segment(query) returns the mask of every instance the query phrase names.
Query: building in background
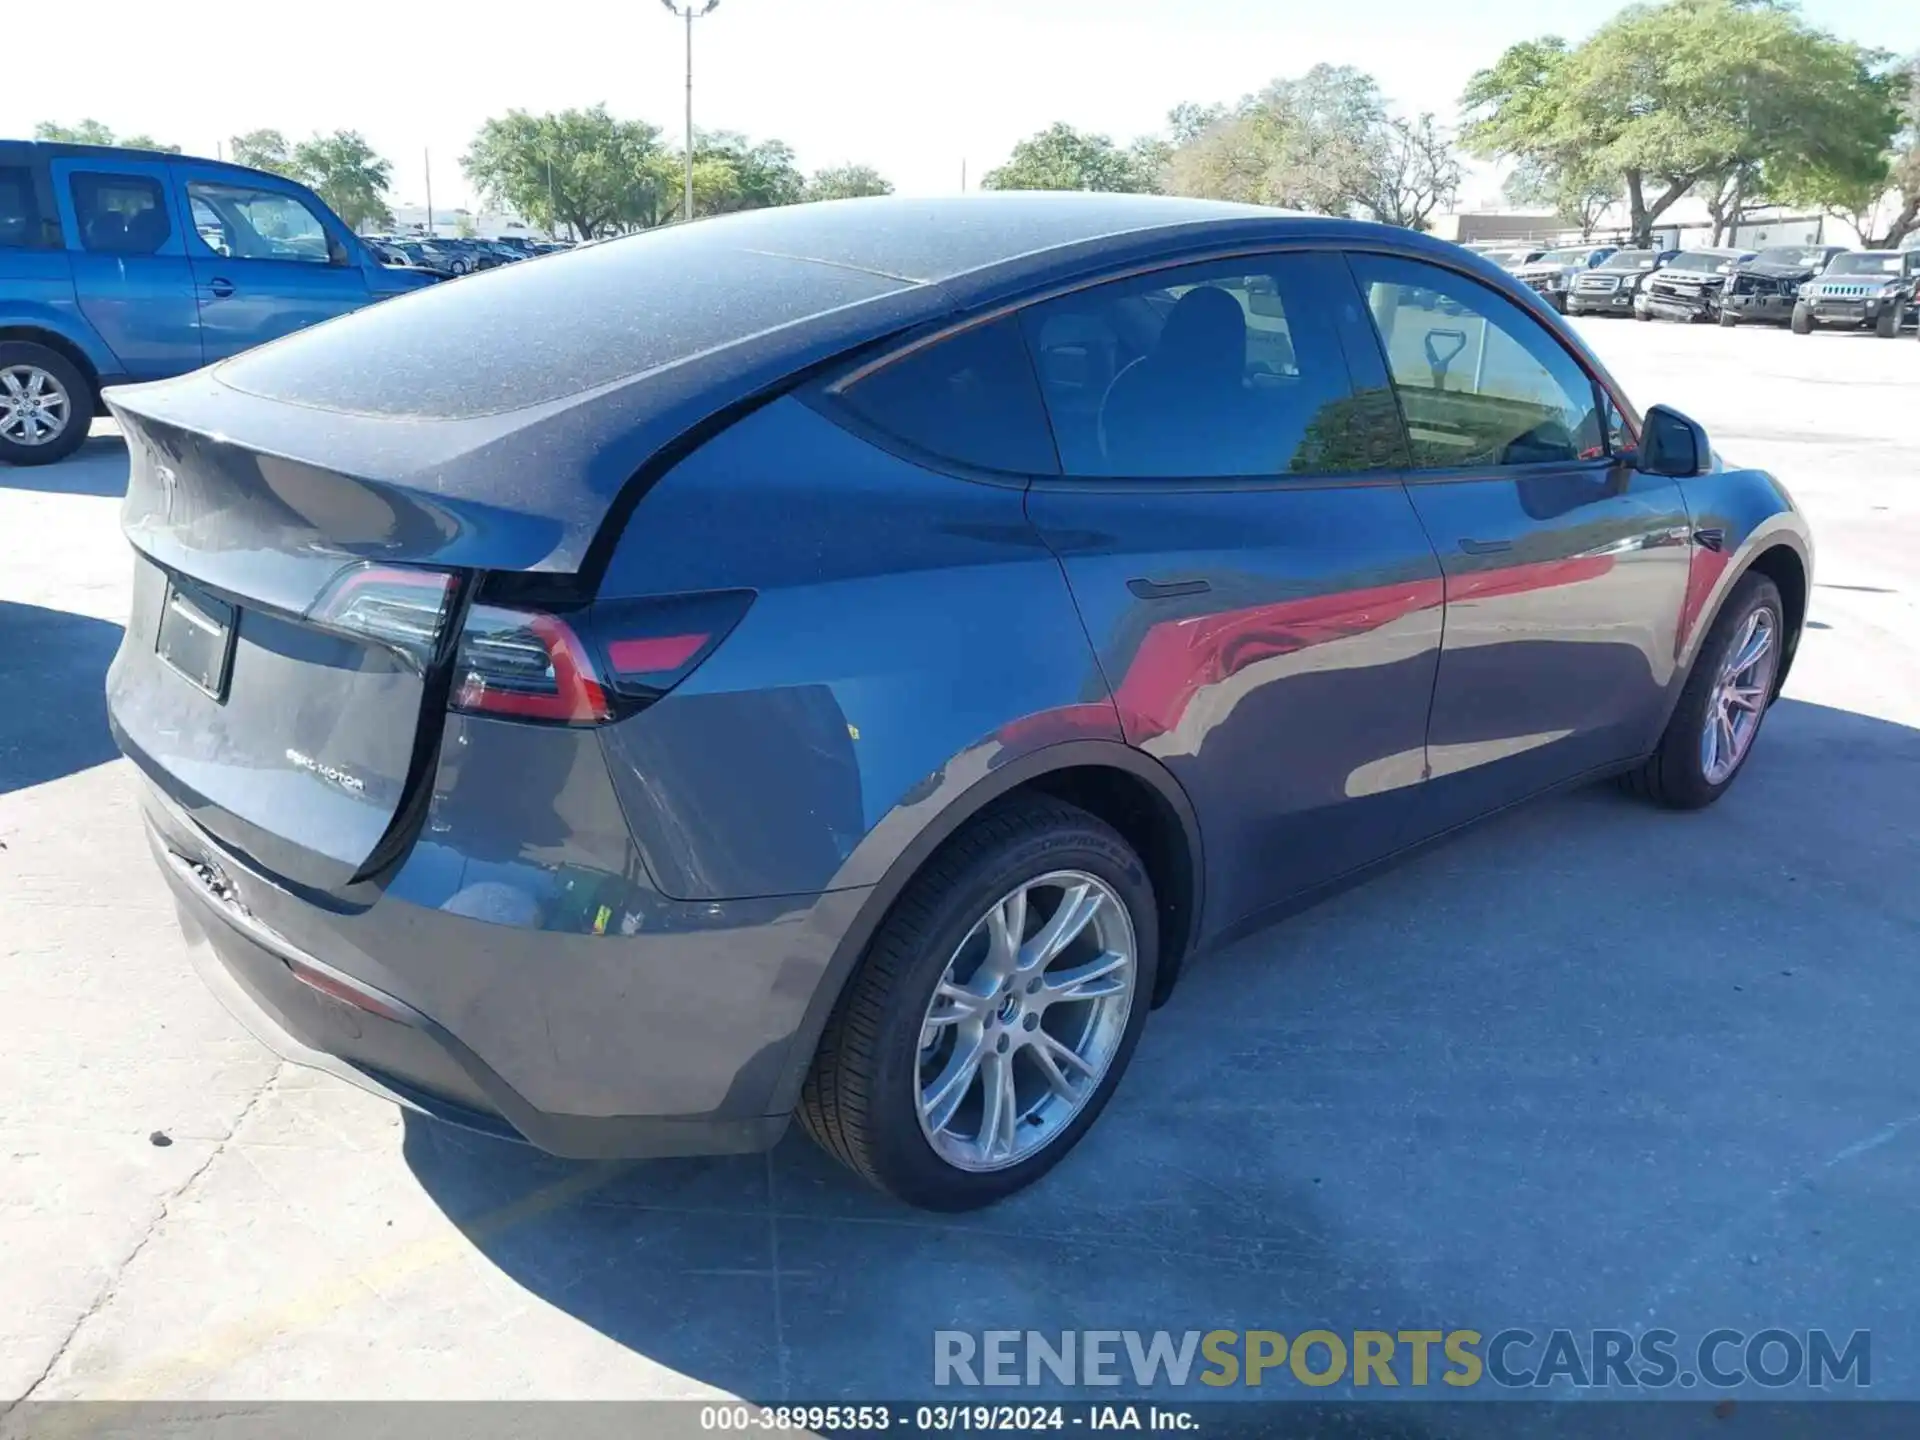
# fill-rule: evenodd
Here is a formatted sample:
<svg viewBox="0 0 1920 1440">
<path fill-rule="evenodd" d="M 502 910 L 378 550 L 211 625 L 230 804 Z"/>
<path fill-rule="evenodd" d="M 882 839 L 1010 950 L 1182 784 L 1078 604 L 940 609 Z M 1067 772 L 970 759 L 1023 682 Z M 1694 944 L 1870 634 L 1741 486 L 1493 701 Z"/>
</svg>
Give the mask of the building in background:
<svg viewBox="0 0 1920 1440">
<path fill-rule="evenodd" d="M 1506 241 L 1572 245 L 1588 239 L 1601 244 L 1625 244 L 1631 230 L 1625 205 L 1617 205 L 1604 212 L 1588 236 L 1551 213 L 1490 207 L 1465 210 L 1434 217 L 1433 233 L 1463 244 Z M 1720 240 L 1725 246 L 1749 249 L 1778 245 L 1811 244 L 1860 245 L 1859 237 L 1851 226 L 1830 216 L 1779 209 L 1758 210 Z M 1686 196 L 1663 213 L 1653 228 L 1655 246 L 1664 249 L 1696 249 L 1712 244 L 1712 222 L 1702 201 Z"/>
</svg>

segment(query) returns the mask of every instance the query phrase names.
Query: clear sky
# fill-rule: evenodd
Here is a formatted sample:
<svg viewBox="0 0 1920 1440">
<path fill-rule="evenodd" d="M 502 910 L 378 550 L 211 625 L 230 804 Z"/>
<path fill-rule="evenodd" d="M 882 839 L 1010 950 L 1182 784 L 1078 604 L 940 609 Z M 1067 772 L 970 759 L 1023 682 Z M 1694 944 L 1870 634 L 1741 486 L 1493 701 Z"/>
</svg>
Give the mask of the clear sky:
<svg viewBox="0 0 1920 1440">
<path fill-rule="evenodd" d="M 1606 1 L 1373 0 L 1307 4 L 1283 0 L 725 0 L 695 27 L 696 124 L 788 140 L 806 170 L 851 160 L 875 165 L 905 193 L 947 193 L 1003 160 L 1016 140 L 1059 119 L 1125 139 L 1157 129 L 1175 102 L 1227 100 L 1322 61 L 1369 69 L 1400 108 L 1453 118 L 1463 82 L 1510 42 L 1549 30 L 1581 36 L 1619 8 Z M 303 4 L 92 0 L 79 33 L 30 61 L 0 45 L 0 136 L 27 136 L 37 121 L 97 118 L 123 133 L 142 131 L 204 155 L 231 134 L 274 126 L 295 139 L 317 129 L 358 128 L 395 165 L 395 200 L 419 203 L 430 150 L 436 208 L 472 199 L 456 161 L 482 120 L 514 106 L 536 111 L 605 102 L 618 114 L 651 120 L 676 142 L 682 131 L 683 31 L 656 0 L 418 0 L 395 4 L 324 0 Z M 1841 36 L 1900 52 L 1920 48 L 1920 5 L 1914 0 L 1805 0 L 1804 13 Z"/>
</svg>

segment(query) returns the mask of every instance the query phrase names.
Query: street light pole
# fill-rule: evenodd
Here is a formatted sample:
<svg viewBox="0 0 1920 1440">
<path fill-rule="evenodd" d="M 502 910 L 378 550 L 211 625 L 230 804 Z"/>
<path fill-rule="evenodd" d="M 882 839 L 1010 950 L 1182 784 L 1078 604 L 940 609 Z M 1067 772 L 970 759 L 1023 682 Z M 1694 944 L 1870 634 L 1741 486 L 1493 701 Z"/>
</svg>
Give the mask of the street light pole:
<svg viewBox="0 0 1920 1440">
<path fill-rule="evenodd" d="M 694 202 L 693 55 L 693 22 L 716 9 L 721 0 L 661 0 L 662 5 L 675 15 L 684 19 L 686 35 L 685 89 L 686 135 L 683 219 L 693 219 Z"/>
</svg>

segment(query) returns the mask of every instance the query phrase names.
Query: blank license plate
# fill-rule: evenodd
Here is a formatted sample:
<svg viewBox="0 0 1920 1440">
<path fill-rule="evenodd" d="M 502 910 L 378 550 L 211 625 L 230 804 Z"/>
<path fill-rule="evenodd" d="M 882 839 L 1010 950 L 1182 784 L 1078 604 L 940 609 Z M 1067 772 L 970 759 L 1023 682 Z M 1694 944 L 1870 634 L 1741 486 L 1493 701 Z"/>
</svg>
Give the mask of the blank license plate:
<svg viewBox="0 0 1920 1440">
<path fill-rule="evenodd" d="M 235 607 L 201 591 L 174 583 L 169 586 L 158 629 L 156 649 L 161 659 L 193 685 L 218 701 L 224 701 L 233 651 Z"/>
</svg>

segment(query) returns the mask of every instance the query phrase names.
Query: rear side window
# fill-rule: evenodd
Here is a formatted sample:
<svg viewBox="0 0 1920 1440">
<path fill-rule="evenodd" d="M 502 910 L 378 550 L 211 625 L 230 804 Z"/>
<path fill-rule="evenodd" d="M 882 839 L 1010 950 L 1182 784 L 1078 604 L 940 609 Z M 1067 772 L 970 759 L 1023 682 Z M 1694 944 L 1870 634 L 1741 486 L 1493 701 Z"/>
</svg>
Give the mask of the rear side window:
<svg viewBox="0 0 1920 1440">
<path fill-rule="evenodd" d="M 0 247 L 33 248 L 54 248 L 60 244 L 57 228 L 47 223 L 47 218 L 42 214 L 32 172 L 27 166 L 0 166 Z"/>
<path fill-rule="evenodd" d="M 1059 469 L 1040 396 L 1017 322 L 1009 317 L 972 327 L 893 361 L 841 389 L 839 399 L 857 418 L 929 455 L 973 467 L 1019 474 L 1054 474 Z"/>
<path fill-rule="evenodd" d="M 160 182 L 145 176 L 98 173 L 73 173 L 70 178 L 71 193 L 82 245 L 89 252 L 128 255 L 155 254 L 165 245 L 172 233 Z"/>
<path fill-rule="evenodd" d="M 1197 478 L 1354 472 L 1394 463 L 1401 455 L 1397 416 L 1375 396 L 1356 396 L 1350 380 L 1335 307 L 1352 299 L 1352 287 L 1338 259 L 1321 255 L 1287 255 L 1177 268 L 1100 285 L 1033 306 L 1022 317 L 1066 474 L 1086 477 Z"/>
</svg>

